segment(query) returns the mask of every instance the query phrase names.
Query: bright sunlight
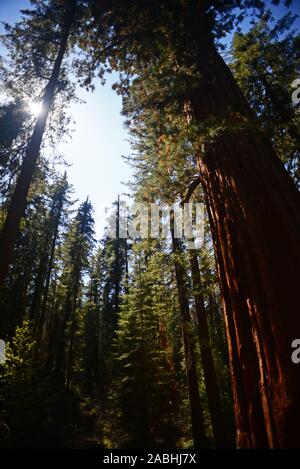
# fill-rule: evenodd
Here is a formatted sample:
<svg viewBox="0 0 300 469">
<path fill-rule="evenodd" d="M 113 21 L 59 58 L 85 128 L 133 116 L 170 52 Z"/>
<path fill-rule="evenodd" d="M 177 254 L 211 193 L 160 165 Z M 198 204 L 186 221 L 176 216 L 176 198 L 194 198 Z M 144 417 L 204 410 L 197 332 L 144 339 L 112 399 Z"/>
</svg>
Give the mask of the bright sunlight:
<svg viewBox="0 0 300 469">
<path fill-rule="evenodd" d="M 42 103 L 38 101 L 34 100 L 30 100 L 28 103 L 28 108 L 31 115 L 35 117 L 38 117 L 41 113 L 43 109 Z"/>
</svg>

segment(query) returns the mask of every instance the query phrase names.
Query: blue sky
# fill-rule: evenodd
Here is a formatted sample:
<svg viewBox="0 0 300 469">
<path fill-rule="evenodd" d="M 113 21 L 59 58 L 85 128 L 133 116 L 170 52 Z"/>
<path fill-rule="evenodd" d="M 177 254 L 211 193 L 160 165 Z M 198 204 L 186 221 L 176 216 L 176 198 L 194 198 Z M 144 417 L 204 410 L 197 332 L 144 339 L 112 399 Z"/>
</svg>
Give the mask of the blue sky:
<svg viewBox="0 0 300 469">
<path fill-rule="evenodd" d="M 131 170 L 120 155 L 128 155 L 130 150 L 127 142 L 128 136 L 123 126 L 123 119 L 120 114 L 121 110 L 121 99 L 111 88 L 113 77 L 109 77 L 105 87 L 96 82 L 96 90 L 91 93 L 79 88 L 76 95 L 86 102 L 81 104 L 76 103 L 71 106 L 70 112 L 76 123 L 72 138 L 67 143 L 60 145 L 59 149 L 72 166 L 67 169 L 69 180 L 74 186 L 76 196 L 83 201 L 88 194 L 94 207 L 94 212 L 97 236 L 101 236 L 105 222 L 105 208 L 111 206 L 112 202 L 116 200 L 118 195 L 129 190 L 121 182 L 127 182 L 130 178 Z"/>
<path fill-rule="evenodd" d="M 58 149 L 72 166 L 67 169 L 69 182 L 75 187 L 75 197 L 83 201 L 88 195 L 93 205 L 97 236 L 101 237 L 105 223 L 105 208 L 111 206 L 112 202 L 116 200 L 118 195 L 129 190 L 121 183 L 130 180 L 131 170 L 120 155 L 129 155 L 128 135 L 123 127 L 123 118 L 120 114 L 121 110 L 121 98 L 111 88 L 111 84 L 115 81 L 113 75 L 108 75 L 106 86 L 102 86 L 99 82 L 95 82 L 97 88 L 92 94 L 78 87 L 77 96 L 86 102 L 73 104 L 70 109 L 71 116 L 76 122 L 72 138 L 66 143 L 59 145 Z M 20 17 L 19 10 L 28 6 L 30 2 L 26 0 L 0 0 L 0 21 L 14 23 Z"/>
<path fill-rule="evenodd" d="M 66 143 L 60 145 L 58 149 L 71 165 L 67 170 L 70 183 L 75 187 L 75 197 L 82 201 L 88 196 L 93 204 L 95 212 L 96 232 L 97 236 L 101 237 L 105 223 L 105 208 L 110 207 L 114 199 L 128 189 L 121 183 L 130 180 L 131 170 L 120 155 L 129 155 L 130 149 L 127 141 L 128 136 L 123 126 L 123 119 L 121 115 L 121 98 L 110 88 L 114 80 L 114 75 L 108 77 L 106 85 L 102 86 L 99 81 L 95 83 L 97 89 L 92 94 L 78 87 L 77 96 L 86 102 L 84 104 L 76 103 L 71 106 L 70 112 L 76 123 L 72 138 Z M 0 21 L 13 23 L 20 18 L 19 10 L 29 5 L 29 0 L 0 0 Z M 283 6 L 274 8 L 275 17 L 280 16 L 283 12 Z M 299 0 L 294 0 L 293 11 L 299 13 Z"/>
</svg>

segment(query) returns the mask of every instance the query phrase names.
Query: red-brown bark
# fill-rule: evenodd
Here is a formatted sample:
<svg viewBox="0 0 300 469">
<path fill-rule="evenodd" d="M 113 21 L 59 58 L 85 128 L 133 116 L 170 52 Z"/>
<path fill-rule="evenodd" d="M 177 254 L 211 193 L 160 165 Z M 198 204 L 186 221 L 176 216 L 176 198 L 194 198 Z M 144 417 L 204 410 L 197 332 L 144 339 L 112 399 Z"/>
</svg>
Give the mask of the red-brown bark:
<svg viewBox="0 0 300 469">
<path fill-rule="evenodd" d="M 213 47 L 208 47 L 199 57 L 198 65 L 202 78 L 197 91 L 191 97 L 195 121 L 203 121 L 212 116 L 228 118 L 237 123 L 247 123 L 244 128 L 228 129 L 212 142 L 203 146 L 198 156 L 198 163 L 209 213 L 223 298 L 231 367 L 237 431 L 237 447 L 255 448 L 259 447 L 282 448 L 299 446 L 298 429 L 300 418 L 300 395 L 299 388 L 300 368 L 293 364 L 290 357 L 292 340 L 300 333 L 300 316 L 298 310 L 298 292 L 300 257 L 300 211 L 299 194 L 283 166 L 262 134 L 252 125 L 254 120 L 249 108 L 225 63 Z"/>
</svg>

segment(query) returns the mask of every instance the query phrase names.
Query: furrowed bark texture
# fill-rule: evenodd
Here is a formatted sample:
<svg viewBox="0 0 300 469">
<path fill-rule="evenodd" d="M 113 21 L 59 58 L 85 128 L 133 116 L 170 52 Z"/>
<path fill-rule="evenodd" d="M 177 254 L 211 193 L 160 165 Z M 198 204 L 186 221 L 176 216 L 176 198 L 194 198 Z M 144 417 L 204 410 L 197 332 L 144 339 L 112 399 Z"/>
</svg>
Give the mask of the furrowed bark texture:
<svg viewBox="0 0 300 469">
<path fill-rule="evenodd" d="M 231 368 L 237 432 L 237 446 L 243 448 L 273 447 L 282 448 L 299 446 L 298 429 L 300 418 L 300 393 L 299 388 L 300 368 L 291 362 L 291 343 L 300 333 L 300 318 L 298 302 L 300 251 L 300 212 L 299 193 L 269 143 L 259 131 L 255 129 L 253 116 L 230 71 L 213 46 L 209 46 L 199 56 L 198 67 L 202 77 L 198 88 L 190 98 L 195 121 L 204 121 L 211 116 L 229 118 L 238 125 L 246 122 L 243 128 L 229 129 L 209 144 L 204 144 L 197 158 L 208 208 L 223 299 Z"/>
</svg>

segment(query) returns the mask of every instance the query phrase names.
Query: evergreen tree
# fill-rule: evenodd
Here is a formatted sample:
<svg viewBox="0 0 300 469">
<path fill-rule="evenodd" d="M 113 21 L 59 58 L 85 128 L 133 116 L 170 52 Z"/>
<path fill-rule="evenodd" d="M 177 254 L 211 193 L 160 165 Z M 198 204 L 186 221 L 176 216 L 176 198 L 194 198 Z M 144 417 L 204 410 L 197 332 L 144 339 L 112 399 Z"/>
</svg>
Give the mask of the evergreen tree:
<svg viewBox="0 0 300 469">
<path fill-rule="evenodd" d="M 162 268 L 164 261 L 164 254 L 158 250 L 154 252 L 144 243 L 138 243 L 134 248 L 134 257 L 128 295 L 124 296 L 118 323 L 117 335 L 114 345 L 116 367 L 112 398 L 115 406 L 115 432 L 118 436 L 117 445 L 121 447 L 139 448 L 168 447 L 175 447 L 180 435 L 178 425 L 178 393 L 172 360 L 172 353 L 166 331 L 166 325 L 169 321 L 168 314 L 170 307 L 169 301 L 165 294 L 164 274 Z"/>
<path fill-rule="evenodd" d="M 84 285 L 84 274 L 90 271 L 90 257 L 94 242 L 93 229 L 92 206 L 88 199 L 81 204 L 68 234 L 64 248 L 65 254 L 64 270 L 61 277 L 60 286 L 62 296 L 56 316 L 54 347 L 54 351 L 55 363 L 54 367 L 56 373 L 63 381 L 66 380 L 67 386 L 71 386 L 72 377 L 76 354 L 76 341 L 78 337 L 76 333 L 80 324 L 80 320 L 79 316 L 82 303 L 82 289 Z"/>
<path fill-rule="evenodd" d="M 298 35 L 293 36 L 293 18 L 289 13 L 275 23 L 261 0 L 195 1 L 66 0 L 31 0 L 33 9 L 23 11 L 21 20 L 13 27 L 6 25 L 2 40 L 8 51 L 8 61 L 0 63 L 0 78 L 5 86 L 6 101 L 0 104 L 1 209 L 0 334 L 6 341 L 6 361 L 0 364 L 0 447 L 126 448 L 229 447 L 232 439 L 232 409 L 235 415 L 237 447 L 247 448 L 284 448 L 298 445 L 297 430 L 300 408 L 297 367 L 291 362 L 289 350 L 296 330 L 300 325 L 296 312 L 299 216 L 299 148 L 298 109 L 291 104 L 290 85 L 299 71 Z M 204 243 L 200 249 L 191 248 L 190 240 L 175 237 L 174 210 L 170 214 L 170 234 L 165 241 L 120 238 L 120 199 L 113 204 L 116 212 L 116 239 L 110 239 L 108 228 L 95 250 L 93 208 L 88 199 L 72 212 L 67 176 L 55 172 L 45 155 L 67 131 L 69 119 L 66 109 L 75 96 L 70 77 L 70 59 L 81 84 L 91 90 L 95 73 L 104 81 L 104 72 L 117 71 L 120 75 L 114 87 L 123 98 L 123 112 L 132 141 L 132 153 L 127 159 L 134 169 L 134 177 L 130 184 L 135 202 L 181 204 L 193 200 L 206 203 Z M 221 55 L 223 38 L 245 20 L 246 14 L 254 12 L 248 31 L 235 33 L 227 65 Z M 42 101 L 43 109 L 38 117 L 29 114 L 28 100 Z M 233 401 L 228 377 L 230 367 Z"/>
<path fill-rule="evenodd" d="M 14 73 L 18 76 L 21 71 L 25 77 L 25 81 L 32 71 L 34 76 L 45 85 L 41 93 L 42 110 L 37 119 L 30 139 L 27 146 L 22 166 L 1 234 L 0 247 L 1 266 L 0 273 L 0 287 L 2 287 L 6 277 L 11 259 L 14 246 L 17 237 L 20 221 L 25 212 L 27 196 L 39 155 L 49 113 L 53 105 L 55 95 L 65 78 L 65 71 L 63 67 L 63 60 L 68 50 L 68 45 L 71 38 L 71 33 L 76 34 L 74 27 L 76 23 L 77 7 L 76 0 L 70 0 L 66 3 L 54 0 L 47 2 L 41 0 L 35 3 L 35 9 L 23 13 L 27 16 L 13 28 L 6 26 L 8 32 L 7 41 L 11 57 L 14 63 Z M 28 56 L 28 45 L 33 50 Z M 48 71 L 49 76 L 45 83 L 45 75 Z"/>
<path fill-rule="evenodd" d="M 0 105 L 0 177 L 1 181 L 0 190 L 2 202 L 6 202 L 8 196 L 20 165 L 21 156 L 23 155 L 27 139 L 27 124 L 29 116 L 26 111 L 24 104 L 21 99 L 15 99 L 17 100 L 5 102 Z"/>
<path fill-rule="evenodd" d="M 291 85 L 300 70 L 300 63 L 299 52 L 300 36 L 295 33 L 293 25 L 295 18 L 289 13 L 275 23 L 269 11 L 259 22 L 253 25 L 249 32 L 245 33 L 240 32 L 235 34 L 230 52 L 231 56 L 231 67 L 239 85 L 248 100 L 268 138 L 270 138 L 277 154 L 282 160 L 298 187 L 300 182 L 299 165 L 300 135 L 299 114 L 291 99 L 292 90 Z"/>
<path fill-rule="evenodd" d="M 2 290 L 1 301 L 1 332 L 4 337 L 12 337 L 16 325 L 20 325 L 24 318 L 32 318 L 37 324 L 36 311 L 43 284 L 44 274 L 48 265 L 47 253 L 49 249 L 49 244 L 45 246 L 50 227 L 49 222 L 51 218 L 51 187 L 52 181 L 46 176 L 47 168 L 39 168 L 39 171 L 32 186 L 26 211 L 26 217 L 22 225 L 14 252 L 13 265 L 9 272 L 6 288 Z"/>
<path fill-rule="evenodd" d="M 143 115 L 143 109 L 160 109 L 166 124 L 171 120 L 185 122 L 200 175 L 213 235 L 219 276 L 224 303 L 235 409 L 238 447 L 286 447 L 296 445 L 295 434 L 300 408 L 297 371 L 286 353 L 293 341 L 294 331 L 300 327 L 298 315 L 294 313 L 297 302 L 297 273 L 300 261 L 297 248 L 299 244 L 299 193 L 274 151 L 271 143 L 262 132 L 249 105 L 217 49 L 219 41 L 233 26 L 235 21 L 242 22 L 244 8 L 250 6 L 261 8 L 264 3 L 255 1 L 203 2 L 139 2 L 133 5 L 117 1 L 109 3 L 109 10 L 101 3 L 96 2 L 96 21 L 102 26 L 96 42 L 92 39 L 87 43 L 96 49 L 91 62 L 91 76 L 100 62 L 108 61 L 113 69 L 124 72 L 118 89 L 125 95 L 131 93 L 131 85 L 151 77 L 153 85 L 150 91 L 144 88 L 133 113 L 127 115 L 130 121 Z M 288 276 L 282 272 L 294 272 Z"/>
<path fill-rule="evenodd" d="M 68 195 L 70 188 L 67 181 L 65 172 L 64 176 L 56 181 L 51 188 L 50 198 L 51 202 L 46 228 L 44 232 L 44 242 L 43 251 L 41 255 L 40 260 L 37 277 L 35 283 L 30 315 L 34 318 L 38 332 L 38 339 L 41 350 L 47 349 L 49 337 L 51 320 L 51 313 L 48 309 L 49 293 L 52 271 L 54 266 L 55 254 L 60 236 L 61 226 L 65 221 L 64 216 L 69 204 Z"/>
<path fill-rule="evenodd" d="M 6 343 L 6 362 L 0 366 L 1 371 L 0 378 L 0 388 L 1 420 L 5 422 L 8 428 L 8 441 L 5 442 L 6 447 L 12 448 L 21 447 L 30 448 L 51 445 L 53 436 L 45 431 L 45 424 L 49 415 L 50 399 L 47 387 L 48 387 L 47 379 L 43 373 L 41 363 L 36 359 L 34 351 L 35 345 L 32 324 L 28 321 L 24 321 L 24 323 L 17 327 L 12 341 Z"/>
</svg>

